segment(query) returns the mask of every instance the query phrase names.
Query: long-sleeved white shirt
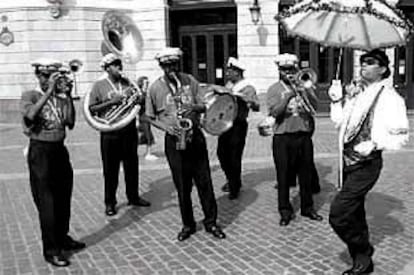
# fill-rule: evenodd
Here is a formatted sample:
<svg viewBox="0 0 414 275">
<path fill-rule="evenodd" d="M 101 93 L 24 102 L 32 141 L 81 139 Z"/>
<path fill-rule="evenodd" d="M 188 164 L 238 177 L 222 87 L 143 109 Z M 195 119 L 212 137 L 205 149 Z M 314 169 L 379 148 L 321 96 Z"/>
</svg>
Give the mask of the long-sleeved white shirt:
<svg viewBox="0 0 414 275">
<path fill-rule="evenodd" d="M 367 100 L 367 96 L 371 93 L 380 90 L 382 85 L 384 88 L 378 99 L 373 111 L 373 117 L 371 133 L 371 138 L 375 145 L 377 150 L 395 150 L 399 149 L 408 142 L 409 132 L 409 125 L 405 103 L 402 97 L 397 93 L 393 87 L 388 84 L 384 79 L 382 81 L 372 84 L 365 89 L 365 91 L 351 98 L 346 100 L 344 106 L 340 103 L 331 103 L 331 110 L 330 115 L 332 120 L 340 130 L 340 135 L 344 135 L 348 121 L 353 112 L 355 112 L 355 106 L 360 106 L 359 101 Z M 340 136 L 340 141 L 342 140 Z"/>
</svg>

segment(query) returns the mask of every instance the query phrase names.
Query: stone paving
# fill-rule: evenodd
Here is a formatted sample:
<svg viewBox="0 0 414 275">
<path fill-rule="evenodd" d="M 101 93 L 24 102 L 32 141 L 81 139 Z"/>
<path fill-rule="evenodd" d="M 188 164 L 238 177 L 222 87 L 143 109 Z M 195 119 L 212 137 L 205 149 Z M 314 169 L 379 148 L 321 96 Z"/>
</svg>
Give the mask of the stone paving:
<svg viewBox="0 0 414 275">
<path fill-rule="evenodd" d="M 277 192 L 274 188 L 275 173 L 270 151 L 271 139 L 258 136 L 255 126 L 261 117 L 253 114 L 243 161 L 243 189 L 239 200 L 230 201 L 220 188 L 224 181 L 224 175 L 219 166 L 215 153 L 217 138 L 207 136 L 214 186 L 219 209 L 219 223 L 223 226 L 228 238 L 218 241 L 205 232 L 201 225 L 202 214 L 196 190 L 192 193 L 198 230 L 190 239 L 180 243 L 175 238 L 181 226 L 176 194 L 163 153 L 163 139 L 160 131 L 155 131 L 157 143 L 153 151 L 161 158 L 155 161 L 140 160 L 140 191 L 143 197 L 151 201 L 151 208 L 127 207 L 122 174 L 118 191 L 119 213 L 113 218 L 106 218 L 103 212 L 103 184 L 97 133 L 81 121 L 67 139 L 75 173 L 75 181 L 72 204 L 71 235 L 87 243 L 87 248 L 70 256 L 72 264 L 69 268 L 55 268 L 45 263 L 42 257 L 38 219 L 30 192 L 26 165 L 22 153 L 26 140 L 17 123 L 0 124 L 0 274 L 177 274 L 269 274 L 282 275 L 321 274 L 338 275 L 351 264 L 343 244 L 332 231 L 327 221 L 330 202 L 336 192 L 336 131 L 326 117 L 318 117 L 315 138 L 315 157 L 323 191 L 315 197 L 315 206 L 324 218 L 324 222 L 313 222 L 298 215 L 288 227 L 282 228 L 278 226 Z M 414 200 L 412 184 L 414 173 L 414 140 L 402 151 L 385 154 L 384 168 L 378 183 L 370 193 L 367 200 L 367 213 L 371 234 L 371 239 L 376 248 L 374 274 L 389 275 L 407 275 L 414 274 L 413 240 L 414 236 Z M 296 211 L 299 206 L 298 190 L 294 188 L 290 193 Z M 138 151 L 141 156 L 144 150 L 140 146 Z"/>
</svg>

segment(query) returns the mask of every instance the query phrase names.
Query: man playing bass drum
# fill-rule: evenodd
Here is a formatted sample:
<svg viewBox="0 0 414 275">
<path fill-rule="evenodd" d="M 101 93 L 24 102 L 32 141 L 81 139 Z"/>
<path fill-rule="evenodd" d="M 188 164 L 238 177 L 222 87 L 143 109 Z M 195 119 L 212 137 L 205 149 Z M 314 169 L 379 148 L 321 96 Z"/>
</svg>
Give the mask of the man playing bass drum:
<svg viewBox="0 0 414 275">
<path fill-rule="evenodd" d="M 242 184 L 241 179 L 242 156 L 245 145 L 248 127 L 247 119 L 250 108 L 254 111 L 259 111 L 260 105 L 255 88 L 244 78 L 243 73 L 245 69 L 244 65 L 234 57 L 230 57 L 227 64 L 226 76 L 228 83 L 226 86 L 231 89 L 232 93 L 236 98 L 238 108 L 236 117 L 231 128 L 218 137 L 217 154 L 221 167 L 223 170 L 227 179 L 227 183 L 221 188 L 225 192 L 229 192 L 229 199 L 233 200 L 238 198 Z"/>
</svg>

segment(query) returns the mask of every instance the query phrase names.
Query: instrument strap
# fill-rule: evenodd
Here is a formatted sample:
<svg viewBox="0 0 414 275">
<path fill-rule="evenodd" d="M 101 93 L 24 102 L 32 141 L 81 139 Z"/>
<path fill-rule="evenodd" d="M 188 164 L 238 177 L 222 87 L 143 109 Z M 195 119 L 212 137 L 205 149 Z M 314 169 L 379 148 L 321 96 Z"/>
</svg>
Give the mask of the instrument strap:
<svg viewBox="0 0 414 275">
<path fill-rule="evenodd" d="M 118 94 L 122 95 L 123 93 L 123 91 L 122 86 L 120 82 L 118 83 L 118 87 L 117 89 L 115 85 L 109 78 L 109 77 L 104 78 L 106 79 L 106 80 L 110 85 L 114 91 Z"/>
</svg>

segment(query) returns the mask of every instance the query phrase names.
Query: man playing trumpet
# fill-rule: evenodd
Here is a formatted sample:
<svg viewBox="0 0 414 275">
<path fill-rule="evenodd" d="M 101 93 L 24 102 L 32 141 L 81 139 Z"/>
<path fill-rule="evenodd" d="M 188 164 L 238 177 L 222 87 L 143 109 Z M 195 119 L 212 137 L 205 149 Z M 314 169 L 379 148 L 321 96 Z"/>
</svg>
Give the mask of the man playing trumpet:
<svg viewBox="0 0 414 275">
<path fill-rule="evenodd" d="M 294 217 L 294 211 L 289 200 L 289 188 L 291 181 L 295 179 L 297 172 L 300 191 L 301 215 L 320 222 L 323 218 L 315 212 L 313 205 L 311 176 L 313 173 L 313 145 L 311 137 L 314 129 L 314 122 L 313 115 L 316 104 L 316 97 L 311 87 L 304 87 L 296 77 L 298 72 L 298 58 L 292 54 L 282 54 L 277 57 L 275 61 L 279 68 L 281 79 L 270 87 L 267 92 L 267 102 L 269 114 L 275 118 L 273 141 L 273 157 L 277 173 L 278 191 L 278 207 L 281 218 L 279 224 L 286 227 Z"/>
<path fill-rule="evenodd" d="M 136 121 L 134 118 L 129 124 L 118 130 L 100 133 L 100 144 L 105 186 L 105 213 L 108 217 L 117 214 L 116 203 L 117 205 L 116 194 L 118 183 L 119 171 L 121 160 L 123 164 L 126 187 L 126 194 L 129 205 L 148 207 L 151 203 L 139 197 L 138 188 L 138 182 L 139 178 L 138 173 L 138 156 L 137 152 L 138 138 L 136 128 Z M 95 82 L 90 93 L 89 109 L 91 113 L 99 115 L 119 106 L 123 101 L 126 96 L 125 92 L 130 85 L 129 80 L 123 77 L 122 72 L 122 60 L 110 52 L 103 57 L 100 65 L 106 73 L 105 77 Z"/>
<path fill-rule="evenodd" d="M 21 99 L 21 109 L 23 117 L 23 125 L 24 133 L 30 138 L 27 159 L 29 169 L 31 190 L 39 215 L 44 258 L 50 264 L 60 267 L 68 266 L 70 263 L 63 253 L 64 250 L 76 250 L 84 248 L 85 244 L 74 240 L 68 235 L 69 229 L 73 183 L 73 171 L 69 156 L 69 152 L 64 144 L 64 140 L 66 136 L 66 127 L 73 130 L 75 123 L 75 110 L 71 94 L 72 83 L 64 73 L 59 71 L 63 65 L 59 62 L 45 57 L 32 63 L 39 85 L 36 89 L 23 92 Z"/>
<path fill-rule="evenodd" d="M 184 241 L 196 232 L 196 223 L 194 219 L 191 195 L 193 181 L 196 186 L 205 218 L 203 222 L 205 229 L 215 237 L 221 239 L 225 238 L 223 231 L 216 223 L 217 217 L 217 207 L 211 177 L 206 140 L 200 128 L 200 114 L 206 110 L 200 95 L 200 86 L 197 80 L 192 76 L 178 71 L 180 57 L 182 53 L 179 48 L 166 48 L 155 56 L 165 74 L 159 78 L 150 86 L 146 101 L 146 113 L 154 126 L 165 132 L 165 154 L 171 170 L 174 183 L 178 193 L 179 204 L 183 226 L 177 237 L 179 241 Z"/>
</svg>

